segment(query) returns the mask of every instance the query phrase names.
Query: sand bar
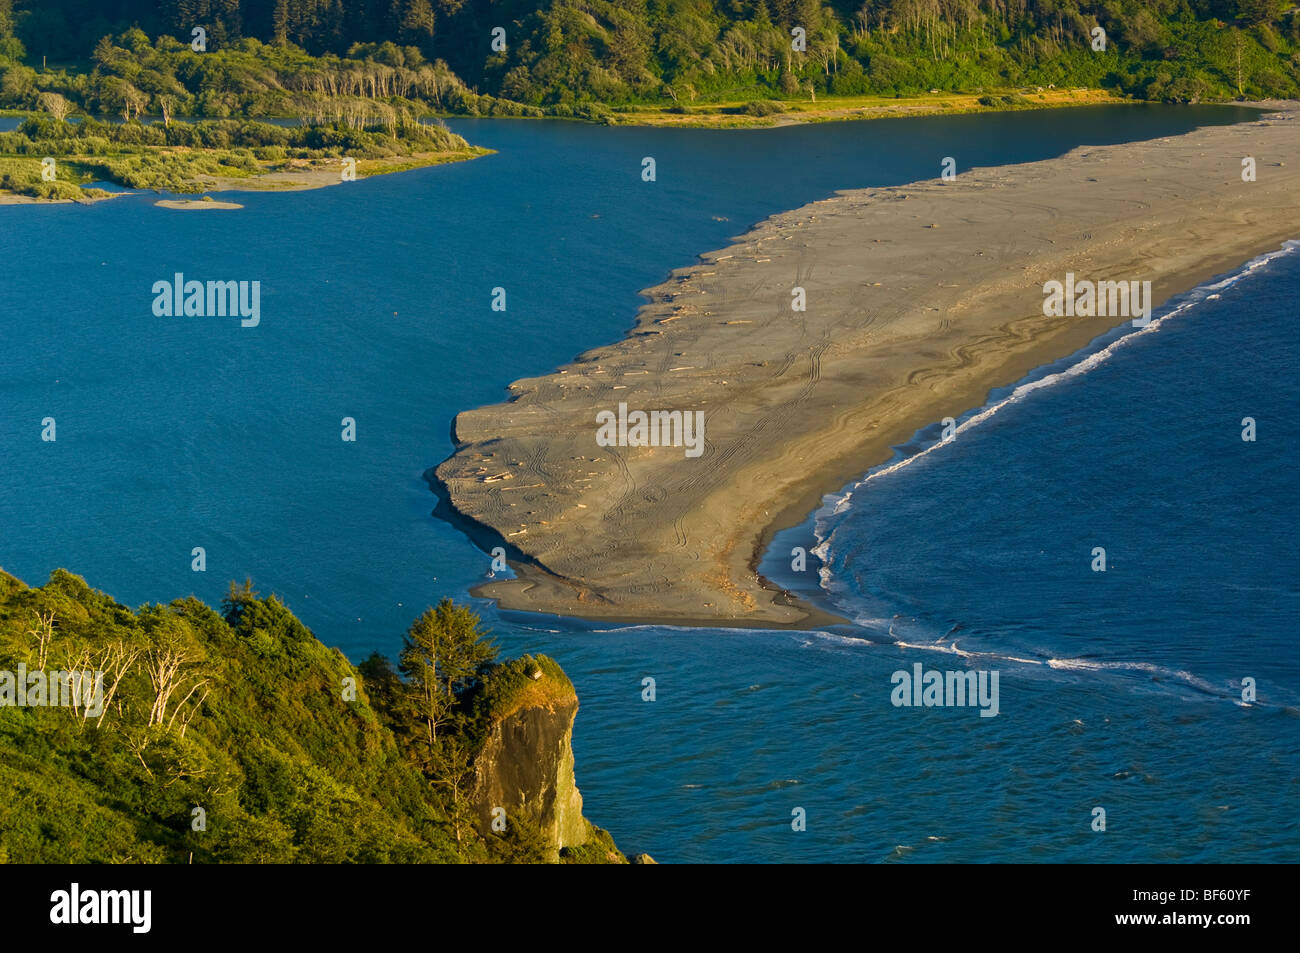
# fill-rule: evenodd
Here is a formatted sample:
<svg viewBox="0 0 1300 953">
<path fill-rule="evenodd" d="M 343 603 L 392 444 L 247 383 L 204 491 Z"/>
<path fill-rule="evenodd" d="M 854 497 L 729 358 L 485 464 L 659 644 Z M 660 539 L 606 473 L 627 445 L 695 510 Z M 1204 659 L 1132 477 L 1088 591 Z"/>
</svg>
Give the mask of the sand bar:
<svg viewBox="0 0 1300 953">
<path fill-rule="evenodd" d="M 154 202 L 154 206 L 177 210 L 235 210 L 245 208 L 239 203 L 211 200 L 200 200 L 181 199 L 179 200 L 161 200 Z"/>
<path fill-rule="evenodd" d="M 992 169 L 962 170 L 954 181 L 845 192 L 765 220 L 737 241 L 644 293 L 650 298 L 625 340 L 587 352 L 554 373 L 513 383 L 509 402 L 466 411 L 453 424 L 457 451 L 428 475 L 448 514 L 485 548 L 504 544 L 519 578 L 492 582 L 475 591 L 509 608 L 619 621 L 778 627 L 823 625 L 829 619 L 761 579 L 754 568 L 773 532 L 804 519 L 822 498 L 881 462 L 919 428 L 983 404 L 988 392 L 1078 348 L 1124 319 L 1043 316 L 1043 283 L 1073 274 L 1092 280 L 1150 280 L 1157 303 L 1300 236 L 1300 103 L 1276 103 L 1260 120 L 1141 143 L 1079 148 L 1058 159 Z M 680 447 L 603 447 L 596 444 L 597 412 L 616 410 L 621 401 L 632 409 L 704 411 L 706 440 L 703 455 L 688 459 Z M 1242 159 L 1255 157 L 1257 181 L 1242 182 Z M 794 286 L 806 289 L 807 311 L 791 311 Z"/>
</svg>

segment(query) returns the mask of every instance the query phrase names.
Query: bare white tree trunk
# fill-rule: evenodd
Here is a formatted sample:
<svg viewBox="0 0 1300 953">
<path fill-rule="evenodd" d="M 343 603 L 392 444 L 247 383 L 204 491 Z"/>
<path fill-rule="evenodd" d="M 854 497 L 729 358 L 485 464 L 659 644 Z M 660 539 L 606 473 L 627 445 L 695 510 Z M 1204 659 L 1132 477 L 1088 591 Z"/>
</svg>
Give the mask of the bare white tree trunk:
<svg viewBox="0 0 1300 953">
<path fill-rule="evenodd" d="M 33 629 L 28 630 L 27 634 L 37 641 L 38 670 L 44 671 L 46 664 L 50 644 L 52 640 L 55 617 L 54 611 L 44 614 L 36 612 L 37 623 Z"/>
<path fill-rule="evenodd" d="M 101 712 L 95 726 L 100 727 L 107 715 L 109 706 L 115 696 L 122 679 L 134 664 L 140 653 L 139 649 L 130 649 L 120 641 L 106 649 L 104 653 L 97 662 L 98 669 L 111 676 L 112 680 L 104 693 Z"/>
</svg>

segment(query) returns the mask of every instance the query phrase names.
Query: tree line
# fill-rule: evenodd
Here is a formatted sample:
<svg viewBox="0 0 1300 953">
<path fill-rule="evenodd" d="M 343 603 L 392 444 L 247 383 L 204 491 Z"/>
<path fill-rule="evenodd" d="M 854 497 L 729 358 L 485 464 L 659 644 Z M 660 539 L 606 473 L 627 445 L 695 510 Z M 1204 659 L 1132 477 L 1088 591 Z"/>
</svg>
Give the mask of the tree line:
<svg viewBox="0 0 1300 953">
<path fill-rule="evenodd" d="M 1286 0 L 715 0 L 269 0 L 0 0 L 0 57 L 57 63 L 87 66 L 130 82 L 145 96 L 189 94 L 203 116 L 290 108 L 296 95 L 405 98 L 444 112 L 520 112 L 529 106 L 555 114 L 592 104 L 795 98 L 819 93 L 902 95 L 923 91 L 1052 84 L 1104 86 L 1149 99 L 1183 100 L 1300 95 L 1300 13 Z M 230 60 L 189 64 L 184 57 L 194 27 L 203 27 L 210 51 L 231 51 Z M 141 64 L 138 73 L 101 41 L 132 30 L 161 39 L 147 52 L 134 32 L 116 45 Z M 1106 49 L 1093 49 L 1093 29 L 1106 30 Z M 107 101 L 129 94 L 118 84 L 108 84 Z"/>
</svg>

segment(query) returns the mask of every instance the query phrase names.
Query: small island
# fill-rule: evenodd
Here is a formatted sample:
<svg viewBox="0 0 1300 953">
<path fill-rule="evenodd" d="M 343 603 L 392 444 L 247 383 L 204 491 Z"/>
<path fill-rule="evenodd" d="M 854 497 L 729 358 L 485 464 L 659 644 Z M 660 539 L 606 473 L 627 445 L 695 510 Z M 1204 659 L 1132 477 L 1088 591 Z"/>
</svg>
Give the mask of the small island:
<svg viewBox="0 0 1300 953">
<path fill-rule="evenodd" d="M 245 207 L 239 203 L 213 200 L 210 196 L 205 196 L 200 200 L 186 199 L 166 199 L 157 201 L 153 204 L 157 207 L 179 210 L 236 210 Z"/>
</svg>

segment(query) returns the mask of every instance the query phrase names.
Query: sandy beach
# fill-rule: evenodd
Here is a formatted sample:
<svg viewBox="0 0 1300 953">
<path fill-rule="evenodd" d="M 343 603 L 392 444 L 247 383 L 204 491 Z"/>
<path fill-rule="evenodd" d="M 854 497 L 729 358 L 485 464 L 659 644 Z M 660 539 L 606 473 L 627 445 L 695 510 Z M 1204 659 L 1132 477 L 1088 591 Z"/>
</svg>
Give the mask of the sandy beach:
<svg viewBox="0 0 1300 953">
<path fill-rule="evenodd" d="M 585 353 L 554 373 L 513 383 L 506 403 L 465 411 L 454 420 L 455 453 L 428 475 L 448 514 L 486 549 L 504 544 L 518 579 L 493 581 L 475 591 L 509 608 L 609 620 L 734 626 L 809 627 L 835 621 L 762 580 L 755 566 L 773 532 L 803 520 L 822 499 L 881 462 L 917 429 L 983 404 L 988 392 L 1073 351 L 1125 318 L 1044 316 L 1044 283 L 1074 274 L 1080 280 L 1151 281 L 1155 304 L 1300 236 L 1300 103 L 1276 103 L 1260 120 L 1141 143 L 1081 148 L 1049 161 L 971 171 L 958 166 L 956 180 L 845 192 L 763 221 L 728 248 L 709 253 L 645 293 L 649 298 L 624 340 Z M 620 402 L 632 409 L 703 412 L 703 452 L 692 458 L 679 446 L 600 446 L 597 414 L 618 411 Z M 1257 181 L 1243 182 L 1243 157 L 1255 158 Z M 796 286 L 806 293 L 806 311 L 791 309 Z"/>
<path fill-rule="evenodd" d="M 239 178 L 227 176 L 202 175 L 194 177 L 196 184 L 211 192 L 240 191 L 304 191 L 344 184 L 342 161 L 337 159 L 291 160 L 279 168 L 270 169 L 253 176 Z M 437 153 L 419 153 L 375 159 L 363 159 L 356 163 L 355 172 L 358 180 L 378 175 L 472 159 L 489 154 L 491 150 L 471 146 L 466 150 Z"/>
</svg>

